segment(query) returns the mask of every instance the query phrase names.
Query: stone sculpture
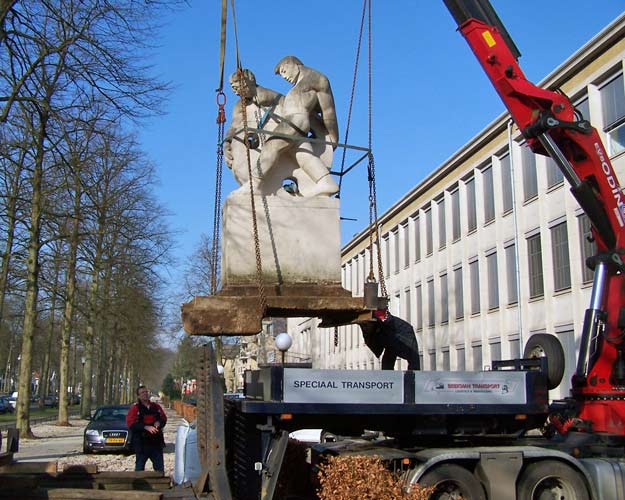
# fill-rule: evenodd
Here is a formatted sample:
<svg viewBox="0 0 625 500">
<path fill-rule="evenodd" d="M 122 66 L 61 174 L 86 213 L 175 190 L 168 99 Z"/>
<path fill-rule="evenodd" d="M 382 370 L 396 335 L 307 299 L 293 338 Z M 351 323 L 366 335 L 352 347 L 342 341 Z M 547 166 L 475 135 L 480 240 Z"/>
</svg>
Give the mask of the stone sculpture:
<svg viewBox="0 0 625 500">
<path fill-rule="evenodd" d="M 258 84 L 253 73 L 246 69 L 235 72 L 230 78 L 232 89 L 240 98 L 233 109 L 230 126 L 225 135 L 224 158 L 241 187 L 228 195 L 223 208 L 221 279 L 222 289 L 214 296 L 197 298 L 183 306 L 183 323 L 187 333 L 218 335 L 253 335 L 260 331 L 262 317 L 320 316 L 326 326 L 347 323 L 362 315 L 362 298 L 355 298 L 341 286 L 339 200 L 331 195 L 339 190 L 329 171 L 338 138 L 338 131 L 333 95 L 328 79 L 321 73 L 305 66 L 295 56 L 286 56 L 276 66 L 274 70 L 293 85 L 286 96 Z M 259 271 L 263 282 L 264 308 L 260 309 Z M 250 183 L 254 194 L 250 197 Z"/>
<path fill-rule="evenodd" d="M 338 186 L 329 173 L 333 151 L 338 141 L 338 129 L 333 95 L 329 81 L 322 73 L 306 66 L 295 56 L 286 56 L 275 66 L 275 72 L 294 85 L 285 97 L 274 91 L 258 85 L 251 70 L 243 70 L 232 75 L 230 81 L 233 91 L 242 98 L 235 106 L 230 127 L 226 134 L 225 155 L 227 164 L 231 167 L 236 180 L 240 183 L 242 192 L 249 190 L 249 176 L 242 106 L 246 107 L 247 128 L 262 129 L 260 133 L 249 133 L 247 139 L 250 145 L 250 161 L 252 169 L 252 183 L 255 193 L 266 195 L 283 194 L 285 185 L 289 194 L 303 196 L 328 196 L 338 192 Z"/>
</svg>

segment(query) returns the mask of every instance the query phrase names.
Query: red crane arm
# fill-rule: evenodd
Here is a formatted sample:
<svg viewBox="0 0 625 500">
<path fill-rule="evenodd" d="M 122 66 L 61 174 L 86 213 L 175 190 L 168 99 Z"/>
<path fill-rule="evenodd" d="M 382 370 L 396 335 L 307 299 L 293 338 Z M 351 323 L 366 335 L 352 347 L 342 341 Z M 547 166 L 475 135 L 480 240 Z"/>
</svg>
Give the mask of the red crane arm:
<svg viewBox="0 0 625 500">
<path fill-rule="evenodd" d="M 598 253 L 589 260 L 596 266 L 589 307 L 585 313 L 576 371 L 572 381 L 572 394 L 577 403 L 577 417 L 595 431 L 625 435 L 625 320 L 625 267 L 621 257 L 625 251 L 625 197 L 597 130 L 576 111 L 568 98 L 561 92 L 539 88 L 527 80 L 517 62 L 518 51 L 488 0 L 443 0 L 458 23 L 459 28 L 533 152 L 551 156 L 571 186 L 571 192 L 590 219 Z"/>
<path fill-rule="evenodd" d="M 571 184 L 573 194 L 592 221 L 599 250 L 611 250 L 624 247 L 625 241 L 625 198 L 598 132 L 586 121 L 579 117 L 569 99 L 560 92 L 540 88 L 527 80 L 515 57 L 498 28 L 483 21 L 471 18 L 461 24 L 459 28 L 515 122 L 527 140 L 528 145 L 535 153 L 554 156 L 545 140 L 558 147 L 563 156 L 564 167 L 554 158 Z"/>
</svg>

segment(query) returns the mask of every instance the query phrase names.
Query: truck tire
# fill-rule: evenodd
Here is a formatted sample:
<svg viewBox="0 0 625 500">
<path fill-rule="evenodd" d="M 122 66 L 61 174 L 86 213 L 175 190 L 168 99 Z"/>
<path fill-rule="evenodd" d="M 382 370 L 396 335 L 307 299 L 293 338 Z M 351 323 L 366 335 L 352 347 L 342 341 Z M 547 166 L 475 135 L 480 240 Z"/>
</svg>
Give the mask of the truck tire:
<svg viewBox="0 0 625 500">
<path fill-rule="evenodd" d="M 548 361 L 548 370 L 547 374 L 549 390 L 554 389 L 559 385 L 563 378 L 565 367 L 565 361 L 564 352 L 561 343 L 555 336 L 548 334 L 535 334 L 529 338 L 524 350 L 524 358 L 531 358 L 546 357 Z"/>
<path fill-rule="evenodd" d="M 529 465 L 522 473 L 517 484 L 517 500 L 530 500 L 546 498 L 555 498 L 569 500 L 589 500 L 589 495 L 586 484 L 580 473 L 565 463 L 555 460 L 544 460 Z"/>
<path fill-rule="evenodd" d="M 452 464 L 442 464 L 434 467 L 421 477 L 418 483 L 421 486 L 426 487 L 433 486 L 435 489 L 429 498 L 432 500 L 454 499 L 471 500 L 486 500 L 485 493 L 478 479 L 470 472 L 466 469 L 458 465 Z"/>
</svg>

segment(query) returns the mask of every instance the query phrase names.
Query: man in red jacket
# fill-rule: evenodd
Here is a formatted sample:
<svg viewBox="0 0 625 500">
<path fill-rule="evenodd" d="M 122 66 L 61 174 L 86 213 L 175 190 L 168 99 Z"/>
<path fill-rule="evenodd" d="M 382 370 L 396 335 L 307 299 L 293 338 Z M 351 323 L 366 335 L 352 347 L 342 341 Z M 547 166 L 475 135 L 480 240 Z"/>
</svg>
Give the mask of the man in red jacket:
<svg viewBox="0 0 625 500">
<path fill-rule="evenodd" d="M 132 444 L 136 454 L 135 471 L 144 471 L 147 460 L 151 460 L 154 470 L 164 472 L 164 463 L 163 454 L 164 442 L 163 429 L 167 421 L 167 417 L 162 407 L 156 403 L 150 402 L 148 389 L 143 385 L 137 388 L 138 401 L 131 406 L 126 417 L 126 422 L 132 437 Z"/>
</svg>

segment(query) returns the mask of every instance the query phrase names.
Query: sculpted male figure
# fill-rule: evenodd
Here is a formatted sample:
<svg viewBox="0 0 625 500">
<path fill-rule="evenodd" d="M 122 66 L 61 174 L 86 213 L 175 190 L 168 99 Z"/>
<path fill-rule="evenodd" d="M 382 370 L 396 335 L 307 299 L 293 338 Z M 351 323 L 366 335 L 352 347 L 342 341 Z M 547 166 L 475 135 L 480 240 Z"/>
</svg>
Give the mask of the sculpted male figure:
<svg viewBox="0 0 625 500">
<path fill-rule="evenodd" d="M 261 86 L 256 83 L 256 79 L 254 73 L 248 69 L 244 69 L 233 72 L 229 78 L 229 82 L 234 93 L 241 98 L 235 105 L 232 112 L 231 124 L 225 135 L 224 144 L 224 157 L 227 164 L 232 169 L 234 158 L 232 151 L 232 140 L 234 140 L 236 134 L 244 128 L 243 109 L 253 103 L 260 108 L 274 108 L 278 106 L 284 96 L 278 92 L 272 90 Z M 247 181 L 247 172 L 245 172 L 244 179 L 241 179 L 240 173 L 234 170 L 234 174 L 237 181 L 242 184 Z M 255 117 L 248 117 L 248 124 L 253 118 Z"/>
<path fill-rule="evenodd" d="M 314 69 L 304 66 L 300 60 L 293 56 L 286 56 L 277 63 L 275 72 L 294 85 L 284 98 L 277 112 L 280 122 L 273 132 L 307 138 L 309 133 L 320 139 L 319 128 L 315 122 L 321 121 L 331 143 L 338 143 L 338 129 L 333 95 L 328 78 Z M 279 160 L 280 156 L 285 153 L 292 153 L 297 163 L 312 180 L 315 184 L 308 196 L 331 195 L 338 191 L 338 185 L 329 174 L 329 167 L 314 152 L 310 141 L 269 136 L 262 149 L 253 181 L 256 186 L 260 186 L 263 179 Z"/>
</svg>

